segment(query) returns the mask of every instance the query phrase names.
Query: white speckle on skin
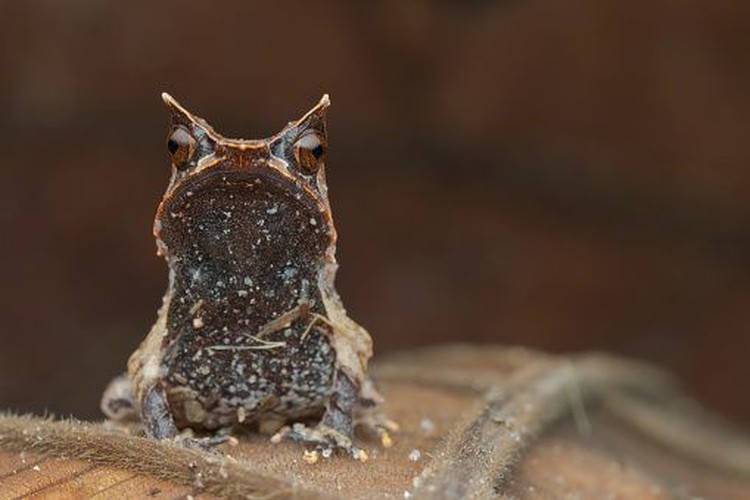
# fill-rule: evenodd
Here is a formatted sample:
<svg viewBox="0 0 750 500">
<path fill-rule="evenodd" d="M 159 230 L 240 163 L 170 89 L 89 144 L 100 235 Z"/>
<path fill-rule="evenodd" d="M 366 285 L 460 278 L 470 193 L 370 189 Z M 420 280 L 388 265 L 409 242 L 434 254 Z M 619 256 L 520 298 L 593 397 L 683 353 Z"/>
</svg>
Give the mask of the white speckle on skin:
<svg viewBox="0 0 750 500">
<path fill-rule="evenodd" d="M 190 271 L 190 274 L 191 284 L 193 284 L 197 283 L 201 281 L 201 272 L 200 268 L 195 268 Z"/>
<path fill-rule="evenodd" d="M 421 451 L 417 449 L 413 449 L 410 453 L 408 458 L 411 461 L 415 462 L 421 459 Z"/>
</svg>

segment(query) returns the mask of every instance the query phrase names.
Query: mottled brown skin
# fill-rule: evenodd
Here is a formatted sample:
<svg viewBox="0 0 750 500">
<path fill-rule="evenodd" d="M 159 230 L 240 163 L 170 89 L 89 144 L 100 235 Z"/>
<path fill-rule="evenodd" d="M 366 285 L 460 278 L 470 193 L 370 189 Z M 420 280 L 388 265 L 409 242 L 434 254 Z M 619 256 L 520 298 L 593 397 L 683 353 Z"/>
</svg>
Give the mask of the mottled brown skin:
<svg viewBox="0 0 750 500">
<path fill-rule="evenodd" d="M 315 108 L 271 138 L 255 141 L 225 139 L 204 122 L 164 94 L 173 122 L 167 146 L 172 156 L 172 179 L 155 217 L 154 230 L 159 251 L 169 264 L 169 285 L 155 326 L 128 362 L 128 374 L 114 380 L 103 397 L 102 408 L 114 420 L 140 419 L 148 435 L 160 439 L 175 437 L 180 430 L 222 431 L 243 423 L 273 430 L 286 423 L 295 425 L 282 431 L 286 436 L 327 448 L 342 448 L 357 456 L 360 452 L 351 442 L 354 426 L 361 422 L 382 435 L 386 424 L 376 408 L 380 398 L 365 375 L 373 347 L 368 333 L 348 317 L 334 288 L 336 235 L 327 195 L 325 171 L 327 95 Z"/>
</svg>

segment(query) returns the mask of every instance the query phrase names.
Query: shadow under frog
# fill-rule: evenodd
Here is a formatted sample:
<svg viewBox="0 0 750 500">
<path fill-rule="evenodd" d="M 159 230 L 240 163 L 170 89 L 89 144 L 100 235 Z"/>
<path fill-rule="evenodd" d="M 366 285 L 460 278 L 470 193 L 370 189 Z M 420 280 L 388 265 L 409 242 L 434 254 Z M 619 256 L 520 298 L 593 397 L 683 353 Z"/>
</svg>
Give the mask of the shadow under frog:
<svg viewBox="0 0 750 500">
<path fill-rule="evenodd" d="M 360 458 L 367 456 L 351 443 L 355 425 L 362 424 L 389 442 L 385 428 L 393 427 L 379 412 L 378 405 L 382 400 L 367 375 L 367 363 L 373 352 L 370 334 L 348 317 L 334 286 L 336 233 L 328 199 L 325 171 L 327 143 L 326 116 L 329 100 L 327 95 L 311 111 L 268 140 L 239 140 L 223 138 L 205 121 L 189 112 L 166 93 L 162 95 L 172 118 L 167 147 L 171 157 L 172 176 L 155 218 L 154 229 L 158 251 L 169 264 L 169 283 L 157 321 L 128 362 L 128 373 L 113 380 L 102 398 L 102 411 L 115 421 L 140 420 L 149 436 L 159 439 L 177 437 L 182 429 L 223 432 L 239 425 L 251 425 L 326 449 L 341 448 Z"/>
</svg>

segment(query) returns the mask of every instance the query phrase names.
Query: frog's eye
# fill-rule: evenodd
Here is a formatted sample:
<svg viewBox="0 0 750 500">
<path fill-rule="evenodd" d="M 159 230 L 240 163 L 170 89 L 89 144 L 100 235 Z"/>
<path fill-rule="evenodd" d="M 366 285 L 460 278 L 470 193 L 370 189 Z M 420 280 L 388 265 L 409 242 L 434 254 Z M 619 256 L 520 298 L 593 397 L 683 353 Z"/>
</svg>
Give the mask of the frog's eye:
<svg viewBox="0 0 750 500">
<path fill-rule="evenodd" d="M 168 138 L 167 143 L 167 148 L 171 156 L 173 164 L 176 168 L 181 170 L 187 167 L 195 151 L 197 142 L 185 126 L 178 126 L 173 129 Z"/>
<path fill-rule="evenodd" d="M 305 173 L 313 174 L 317 172 L 323 164 L 325 159 L 325 146 L 321 140 L 320 136 L 314 132 L 309 132 L 298 139 L 294 146 L 294 154 L 298 165 Z"/>
</svg>

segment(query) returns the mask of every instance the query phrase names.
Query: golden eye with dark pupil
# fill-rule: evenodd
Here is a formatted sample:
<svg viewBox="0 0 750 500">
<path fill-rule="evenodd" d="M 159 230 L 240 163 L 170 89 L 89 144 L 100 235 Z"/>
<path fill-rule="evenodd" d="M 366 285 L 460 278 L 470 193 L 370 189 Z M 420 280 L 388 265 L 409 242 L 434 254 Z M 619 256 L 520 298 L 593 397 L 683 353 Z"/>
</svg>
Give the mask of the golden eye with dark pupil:
<svg viewBox="0 0 750 500">
<path fill-rule="evenodd" d="M 322 143 L 320 137 L 315 133 L 309 133 L 304 135 L 295 143 L 294 150 L 295 158 L 299 167 L 305 172 L 311 174 L 316 173 L 323 164 L 325 155 L 325 147 Z"/>
<path fill-rule="evenodd" d="M 176 168 L 181 169 L 186 167 L 192 157 L 196 147 L 196 140 L 184 126 L 179 126 L 172 131 L 167 141 L 167 148 L 172 158 L 172 162 Z"/>
</svg>

